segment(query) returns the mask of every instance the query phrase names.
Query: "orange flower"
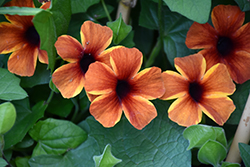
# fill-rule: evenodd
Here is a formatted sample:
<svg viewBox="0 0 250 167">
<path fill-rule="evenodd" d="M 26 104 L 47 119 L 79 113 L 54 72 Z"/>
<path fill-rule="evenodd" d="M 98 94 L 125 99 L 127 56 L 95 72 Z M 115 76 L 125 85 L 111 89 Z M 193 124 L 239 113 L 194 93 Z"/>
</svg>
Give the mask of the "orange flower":
<svg viewBox="0 0 250 167">
<path fill-rule="evenodd" d="M 59 90 L 64 98 L 70 98 L 75 96 L 79 94 L 82 90 L 84 86 L 85 82 L 85 75 L 88 70 L 90 64 L 96 61 L 105 62 L 103 63 L 109 64 L 109 58 L 108 53 L 116 47 L 109 48 L 108 50 L 104 51 L 110 44 L 112 40 L 113 34 L 112 30 L 108 27 L 97 24 L 90 21 L 86 21 L 81 27 L 80 36 L 81 34 L 81 40 L 82 44 L 72 37 L 68 35 L 63 35 L 59 37 L 55 44 L 56 50 L 57 48 L 57 53 L 61 56 L 63 60 L 64 60 L 70 63 L 62 66 L 55 70 L 52 76 L 52 80 L 55 85 Z"/>
<path fill-rule="evenodd" d="M 227 120 L 235 108 L 233 101 L 226 95 L 231 95 L 235 90 L 235 86 L 229 74 L 225 65 L 220 63 L 217 64 L 212 67 L 205 73 L 206 67 L 206 62 L 204 58 L 201 54 L 196 54 L 181 58 L 175 58 L 175 66 L 177 70 L 180 74 L 176 72 L 170 71 L 166 71 L 161 74 L 163 78 L 166 90 L 165 94 L 160 99 L 166 100 L 178 98 L 177 100 L 172 103 L 168 110 L 169 116 L 170 119 L 182 126 L 188 126 L 192 125 L 197 124 L 201 121 L 202 115 L 202 111 L 219 125 L 223 125 Z"/>
<path fill-rule="evenodd" d="M 89 111 L 95 118 L 98 121 L 105 127 L 113 127 L 120 120 L 123 110 L 125 115 L 131 124 L 136 128 L 141 130 L 144 127 L 153 119 L 157 116 L 157 112 L 153 104 L 148 100 L 151 100 L 162 96 L 165 91 L 161 75 L 161 69 L 156 67 L 148 68 L 137 74 L 137 73 L 141 67 L 142 61 L 142 55 L 140 51 L 135 48 L 129 49 L 124 47 L 120 47 L 110 52 L 110 59 L 111 67 L 110 67 L 103 63 L 97 62 L 90 65 L 88 73 L 86 75 L 85 89 L 87 93 L 98 96 L 92 101 Z"/>
<path fill-rule="evenodd" d="M 190 28 L 187 34 L 186 43 L 187 47 L 194 49 L 199 49 L 204 48 L 200 52 L 205 58 L 207 62 L 207 69 L 218 63 L 222 63 L 226 65 L 233 80 L 237 83 L 243 83 L 250 79 L 250 24 L 248 23 L 243 26 L 242 25 L 244 21 L 245 13 L 240 10 L 238 6 L 222 5 L 214 7 L 211 16 L 214 28 L 207 23 L 205 24 L 201 24 L 194 22 Z"/>
<path fill-rule="evenodd" d="M 48 57 L 46 51 L 40 49 L 40 38 L 32 22 L 33 16 L 6 15 L 5 14 L 6 19 L 10 22 L 4 22 L 0 23 L 0 53 L 5 54 L 13 52 L 10 56 L 8 62 L 8 70 L 11 72 L 21 76 L 33 76 L 36 66 L 37 58 L 38 57 L 40 62 L 48 64 Z M 35 7 L 32 0 L 13 0 L 5 4 L 5 6 L 33 7 Z M 50 2 L 49 2 L 41 6 L 41 8 L 46 9 L 50 7 Z"/>
</svg>

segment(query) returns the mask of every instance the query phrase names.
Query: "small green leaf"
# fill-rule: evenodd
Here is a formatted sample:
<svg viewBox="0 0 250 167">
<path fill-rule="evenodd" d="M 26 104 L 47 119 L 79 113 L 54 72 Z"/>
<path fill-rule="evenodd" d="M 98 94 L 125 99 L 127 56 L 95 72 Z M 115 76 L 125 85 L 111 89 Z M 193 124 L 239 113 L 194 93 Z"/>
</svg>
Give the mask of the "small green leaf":
<svg viewBox="0 0 250 167">
<path fill-rule="evenodd" d="M 103 153 L 102 154 L 98 156 L 94 156 L 93 158 L 95 162 L 95 167 L 112 167 L 121 162 L 123 160 L 119 159 L 118 159 L 112 155 L 111 150 L 111 145 L 109 144 L 107 144 L 104 149 Z"/>
<path fill-rule="evenodd" d="M 4 167 L 9 164 L 1 157 L 0 158 L 0 167 Z"/>
<path fill-rule="evenodd" d="M 127 36 L 127 37 L 120 42 L 120 45 L 122 45 L 126 47 L 131 48 L 135 46 L 135 44 L 133 40 L 134 38 L 134 31 L 131 31 Z"/>
<path fill-rule="evenodd" d="M 249 11 L 250 9 L 250 4 L 249 0 L 235 0 L 235 1 L 238 5 L 242 11 Z"/>
<path fill-rule="evenodd" d="M 207 164 L 211 164 L 215 167 L 218 167 L 219 163 L 226 157 L 227 153 L 227 151 L 225 147 L 220 143 L 216 141 L 212 140 L 208 140 L 200 149 L 198 152 L 198 160 L 202 163 Z"/>
<path fill-rule="evenodd" d="M 71 0 L 71 6 L 72 12 L 73 14 L 78 13 L 86 12 L 89 7 L 100 2 L 100 0 Z"/>
<path fill-rule="evenodd" d="M 18 78 L 13 74 L 8 71 L 8 70 L 0 68 L 0 99 L 5 100 L 16 100 L 23 99 L 28 96 L 26 92 L 20 87 L 19 82 L 20 84 L 20 79 Z"/>
<path fill-rule="evenodd" d="M 227 148 L 227 139 L 226 138 L 224 129 L 220 127 L 213 127 L 214 131 L 215 129 L 216 137 L 216 141 L 220 142 L 223 146 Z"/>
<path fill-rule="evenodd" d="M 7 149 L 21 141 L 22 141 L 26 134 L 30 129 L 36 122 L 36 121 L 42 117 L 43 117 L 45 109 L 47 108 L 47 104 L 44 103 L 44 101 L 42 101 L 33 106 L 32 111 L 30 110 L 28 105 L 24 103 L 29 100 L 27 99 L 23 99 L 25 100 L 17 101 L 13 102 L 17 112 L 17 119 L 15 124 L 11 130 L 7 132 L 4 136 L 5 142 L 5 149 Z"/>
<path fill-rule="evenodd" d="M 189 140 L 189 145 L 187 149 L 191 149 L 195 147 L 199 148 L 210 139 L 213 140 L 217 139 L 216 138 L 216 134 L 214 128 L 210 126 L 204 125 L 198 124 L 200 125 L 194 125 L 190 126 L 184 130 L 183 135 L 183 137 Z"/>
<path fill-rule="evenodd" d="M 240 167 L 241 165 L 237 163 L 225 162 L 224 161 L 220 167 Z"/>
<path fill-rule="evenodd" d="M 16 158 L 15 159 L 15 163 L 17 167 L 28 167 L 29 166 L 28 162 L 29 158 L 27 157 L 18 157 Z"/>
<path fill-rule="evenodd" d="M 13 6 L 11 7 L 0 7 L 0 14 L 18 15 L 24 16 L 35 15 L 43 10 L 44 9 L 37 8 L 25 7 L 21 7 Z"/>
<path fill-rule="evenodd" d="M 107 26 L 111 28 L 113 32 L 113 40 L 114 44 L 118 44 L 124 39 L 126 38 L 129 33 L 132 29 L 133 28 L 129 25 L 126 25 L 123 20 L 121 15 L 121 13 L 119 17 L 116 21 L 112 22 L 109 22 L 108 21 Z"/>
<path fill-rule="evenodd" d="M 242 143 L 237 144 L 239 145 L 240 154 L 243 161 L 246 167 L 250 167 L 250 161 L 249 156 L 250 158 L 250 146 L 246 144 Z"/>
<path fill-rule="evenodd" d="M 30 136 L 35 140 L 38 142 L 38 143 L 33 152 L 32 156 L 35 156 L 43 154 L 61 154 L 65 153 L 68 149 L 71 149 L 76 147 L 86 140 L 87 136 L 86 132 L 85 132 L 79 127 L 72 123 L 72 122 L 64 120 L 58 120 L 50 118 L 43 121 L 39 121 L 29 132 Z"/>
<path fill-rule="evenodd" d="M 16 112 L 15 108 L 13 104 L 9 102 L 5 102 L 5 103 L 0 104 L 0 135 L 3 134 L 4 134 L 12 128 L 15 122 L 16 118 Z"/>
<path fill-rule="evenodd" d="M 203 1 L 197 0 L 180 0 L 176 1 L 170 0 L 165 0 L 163 1 L 167 4 L 171 11 L 174 11 L 179 13 L 192 20 L 202 24 L 207 22 L 208 21 L 211 7 L 211 0 L 201 0 Z"/>
<path fill-rule="evenodd" d="M 49 86 L 51 90 L 57 93 L 59 93 L 59 91 L 56 87 L 52 80 L 52 78 L 49 82 Z"/>
</svg>

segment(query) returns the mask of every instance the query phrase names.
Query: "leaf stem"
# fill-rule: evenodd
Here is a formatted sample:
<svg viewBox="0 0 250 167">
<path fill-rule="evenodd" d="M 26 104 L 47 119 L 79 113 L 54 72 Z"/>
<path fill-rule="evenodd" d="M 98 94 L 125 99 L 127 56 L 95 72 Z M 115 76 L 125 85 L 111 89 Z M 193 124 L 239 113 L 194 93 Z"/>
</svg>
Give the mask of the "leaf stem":
<svg viewBox="0 0 250 167">
<path fill-rule="evenodd" d="M 158 17 L 159 31 L 160 40 L 163 41 L 163 37 L 164 31 L 163 26 L 162 11 L 162 0 L 159 0 L 158 3 Z"/>
<path fill-rule="evenodd" d="M 227 157 L 226 160 L 228 162 L 236 163 L 240 163 L 241 162 L 241 158 L 239 149 L 238 145 L 239 143 L 243 143 L 248 144 L 248 143 L 250 139 L 250 93 L 249 95 L 243 112 L 238 126 L 232 143 Z"/>
<path fill-rule="evenodd" d="M 46 102 L 46 104 L 49 104 L 53 97 L 54 93 L 55 92 L 51 90 L 50 94 Z"/>
<path fill-rule="evenodd" d="M 146 60 L 145 68 L 149 67 L 153 64 L 155 59 L 161 50 L 162 47 L 161 46 L 162 44 L 161 39 L 158 39 L 156 44 L 153 49 L 147 61 Z"/>
<path fill-rule="evenodd" d="M 104 9 L 109 21 L 112 22 L 111 16 L 110 15 L 108 11 L 105 3 L 104 0 L 101 0 L 101 2 L 103 6 Z"/>
<path fill-rule="evenodd" d="M 79 104 L 78 104 L 76 99 L 75 98 L 71 98 L 71 100 L 75 107 L 75 110 L 73 115 L 71 119 L 72 122 L 74 122 L 77 116 L 79 109 Z"/>
</svg>

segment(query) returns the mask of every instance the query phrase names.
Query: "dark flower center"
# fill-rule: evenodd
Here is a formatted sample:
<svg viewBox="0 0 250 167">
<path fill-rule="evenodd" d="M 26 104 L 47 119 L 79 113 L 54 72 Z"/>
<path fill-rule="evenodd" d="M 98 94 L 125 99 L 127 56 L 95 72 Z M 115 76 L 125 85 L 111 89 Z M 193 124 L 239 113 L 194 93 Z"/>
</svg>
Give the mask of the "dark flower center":
<svg viewBox="0 0 250 167">
<path fill-rule="evenodd" d="M 39 46 L 40 42 L 40 38 L 39 35 L 34 26 L 30 26 L 32 27 L 29 27 L 25 33 L 25 38 L 28 42 L 30 44 L 34 46 Z"/>
<path fill-rule="evenodd" d="M 224 36 L 220 37 L 219 38 L 217 44 L 217 49 L 219 53 L 223 56 L 225 56 L 229 54 L 232 50 L 233 48 L 233 44 L 232 40 L 228 37 L 222 37 Z"/>
<path fill-rule="evenodd" d="M 88 69 L 90 64 L 95 62 L 95 58 L 93 57 L 91 53 L 85 53 L 81 59 L 80 61 L 80 65 L 81 69 L 84 74 L 86 73 Z"/>
<path fill-rule="evenodd" d="M 193 82 L 189 84 L 189 93 L 193 100 L 197 102 L 199 102 L 201 100 L 203 92 L 203 88 L 200 84 L 196 82 Z"/>
<path fill-rule="evenodd" d="M 119 99 L 120 100 L 121 100 L 126 97 L 129 92 L 130 92 L 131 88 L 129 83 L 125 80 L 118 80 L 117 83 L 116 88 L 116 92 Z"/>
</svg>

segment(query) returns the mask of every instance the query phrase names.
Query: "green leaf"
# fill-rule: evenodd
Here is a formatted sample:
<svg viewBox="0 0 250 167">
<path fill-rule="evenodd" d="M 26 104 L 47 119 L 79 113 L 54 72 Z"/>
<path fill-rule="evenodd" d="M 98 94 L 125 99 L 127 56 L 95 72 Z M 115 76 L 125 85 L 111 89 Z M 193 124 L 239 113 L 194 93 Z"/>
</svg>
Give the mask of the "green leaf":
<svg viewBox="0 0 250 167">
<path fill-rule="evenodd" d="M 235 0 L 235 1 L 238 5 L 242 11 L 249 11 L 250 9 L 250 4 L 249 0 Z"/>
<path fill-rule="evenodd" d="M 4 100 L 8 100 L 8 101 L 12 100 L 16 100 L 23 99 L 28 96 L 26 92 L 20 87 L 19 82 L 20 84 L 20 79 L 18 78 L 13 74 L 8 71 L 8 70 L 0 68 L 0 99 Z"/>
<path fill-rule="evenodd" d="M 219 163 L 225 158 L 227 154 L 227 150 L 226 149 L 223 145 L 216 141 L 212 140 L 208 140 L 200 149 L 198 152 L 198 160 L 202 163 L 207 164 L 211 164 L 215 167 L 218 167 Z"/>
<path fill-rule="evenodd" d="M 37 63 L 36 69 L 34 75 L 30 77 L 21 77 L 21 81 L 20 85 L 23 87 L 27 87 L 31 88 L 37 85 L 45 84 L 49 83 L 50 79 L 50 72 L 51 71 L 47 70 L 47 65 L 45 64 Z"/>
<path fill-rule="evenodd" d="M 45 167 L 71 167 L 71 166 L 73 167 L 73 164 L 67 159 L 60 155 L 39 155 L 41 156 L 32 157 L 31 160 L 30 158 L 28 162 L 30 166 L 31 167 L 42 167 L 40 166 Z M 76 167 L 75 165 L 74 167 Z"/>
<path fill-rule="evenodd" d="M 4 0 L 0 0 L 0 6 L 6 1 Z"/>
<path fill-rule="evenodd" d="M 220 127 L 213 127 L 214 131 L 215 129 L 216 137 L 216 141 L 220 142 L 224 147 L 227 147 L 227 139 L 226 138 L 224 129 Z"/>
<path fill-rule="evenodd" d="M 195 53 L 195 50 L 188 49 L 186 45 L 185 46 L 185 41 L 186 35 L 189 29 L 193 22 L 189 20 L 181 15 L 177 13 L 173 12 L 170 11 L 167 6 L 163 6 L 162 9 L 163 23 L 162 21 L 164 31 L 163 38 L 163 43 L 164 51 L 166 54 L 168 59 L 172 66 L 173 68 L 174 66 L 174 58 L 186 56 Z M 139 21 L 139 25 L 151 29 L 159 29 L 159 23 L 157 9 L 158 11 L 158 4 L 150 0 L 143 0 L 142 2 L 141 0 L 142 9 L 140 15 Z"/>
<path fill-rule="evenodd" d="M 171 11 L 177 12 L 192 20 L 202 24 L 207 22 L 208 21 L 211 7 L 211 0 L 201 0 L 203 1 L 197 0 L 180 0 L 176 1 L 170 0 L 163 0 L 168 6 L 169 7 Z"/>
<path fill-rule="evenodd" d="M 100 20 L 98 19 L 106 18 L 107 16 L 107 15 L 101 3 L 97 4 L 96 4 L 90 7 L 85 14 L 87 15 L 94 20 Z M 110 14 L 114 9 L 114 7 L 107 4 L 106 5 L 107 9 Z"/>
<path fill-rule="evenodd" d="M 86 12 L 89 7 L 100 2 L 100 0 L 83 0 L 85 1 L 81 0 L 71 0 L 71 7 L 73 15 L 75 13 L 79 13 Z"/>
<path fill-rule="evenodd" d="M 5 102 L 5 103 L 0 104 L 0 135 L 3 134 L 4 134 L 12 128 L 15 122 L 16 118 L 16 112 L 15 108 L 13 104 L 9 102 Z"/>
<path fill-rule="evenodd" d="M 134 38 L 134 31 L 131 31 L 127 36 L 127 37 L 120 42 L 120 45 L 122 45 L 126 47 L 131 48 L 135 46 L 135 44 L 133 40 Z"/>
<path fill-rule="evenodd" d="M 29 132 L 30 136 L 36 141 L 39 142 L 33 151 L 32 157 L 33 156 L 35 156 L 43 154 L 56 154 L 56 155 L 65 153 L 68 149 L 76 148 L 79 145 L 84 141 L 86 140 L 87 136 L 86 132 L 85 132 L 80 128 L 71 122 L 70 121 L 62 120 L 58 120 L 50 118 L 43 121 L 39 121 Z"/>
<path fill-rule="evenodd" d="M 121 14 L 120 14 L 119 18 L 116 20 L 112 22 L 107 22 L 107 26 L 111 28 L 113 32 L 113 40 L 114 44 L 118 44 L 124 39 L 125 39 L 132 29 L 133 28 L 129 25 L 126 25 L 123 20 Z"/>
<path fill-rule="evenodd" d="M 11 7 L 0 7 L 0 14 L 18 15 L 24 16 L 35 15 L 43 10 L 44 9 L 37 8 L 25 7 L 21 7 L 13 6 Z"/>
<path fill-rule="evenodd" d="M 25 157 L 18 157 L 16 158 L 15 159 L 15 163 L 17 167 L 28 167 L 29 166 L 28 162 L 29 158 Z"/>
<path fill-rule="evenodd" d="M 199 148 L 210 139 L 215 140 L 216 138 L 216 134 L 214 128 L 210 126 L 204 125 L 198 124 L 200 125 L 193 125 L 186 128 L 183 133 L 183 137 L 187 139 L 189 141 L 189 145 L 187 149 L 191 149 L 195 147 Z"/>
<path fill-rule="evenodd" d="M 233 101 L 236 107 L 235 111 L 233 112 L 226 123 L 228 124 L 232 124 L 236 125 L 239 124 L 240 119 L 243 111 L 245 107 L 246 102 L 249 94 L 250 86 L 250 80 L 242 84 L 237 84 L 236 86 L 236 90 L 232 96 L 230 97 Z"/>
<path fill-rule="evenodd" d="M 225 162 L 224 161 L 220 167 L 240 167 L 241 165 L 237 163 Z"/>
<path fill-rule="evenodd" d="M 102 154 L 98 156 L 94 156 L 93 158 L 95 162 L 95 167 L 112 167 L 121 162 L 123 161 L 120 159 L 118 159 L 112 155 L 111 150 L 111 145 L 109 144 L 108 143 L 104 149 L 103 154 Z"/>
<path fill-rule="evenodd" d="M 5 145 L 5 149 L 7 149 L 21 141 L 25 136 L 26 134 L 30 129 L 36 122 L 36 121 L 42 117 L 43 117 L 45 109 L 47 108 L 47 104 L 42 101 L 38 103 L 34 106 L 32 107 L 32 111 L 30 111 L 28 104 L 24 102 L 28 101 L 26 98 L 25 100 L 13 102 L 17 112 L 17 117 L 16 122 L 12 129 L 9 131 L 4 135 Z"/>
<path fill-rule="evenodd" d="M 250 167 L 250 158 L 249 160 L 250 154 L 250 146 L 244 143 L 240 143 L 238 144 L 239 148 L 241 157 L 246 167 Z"/>
<path fill-rule="evenodd" d="M 4 167 L 9 164 L 1 157 L 0 158 L 0 167 Z"/>
</svg>

